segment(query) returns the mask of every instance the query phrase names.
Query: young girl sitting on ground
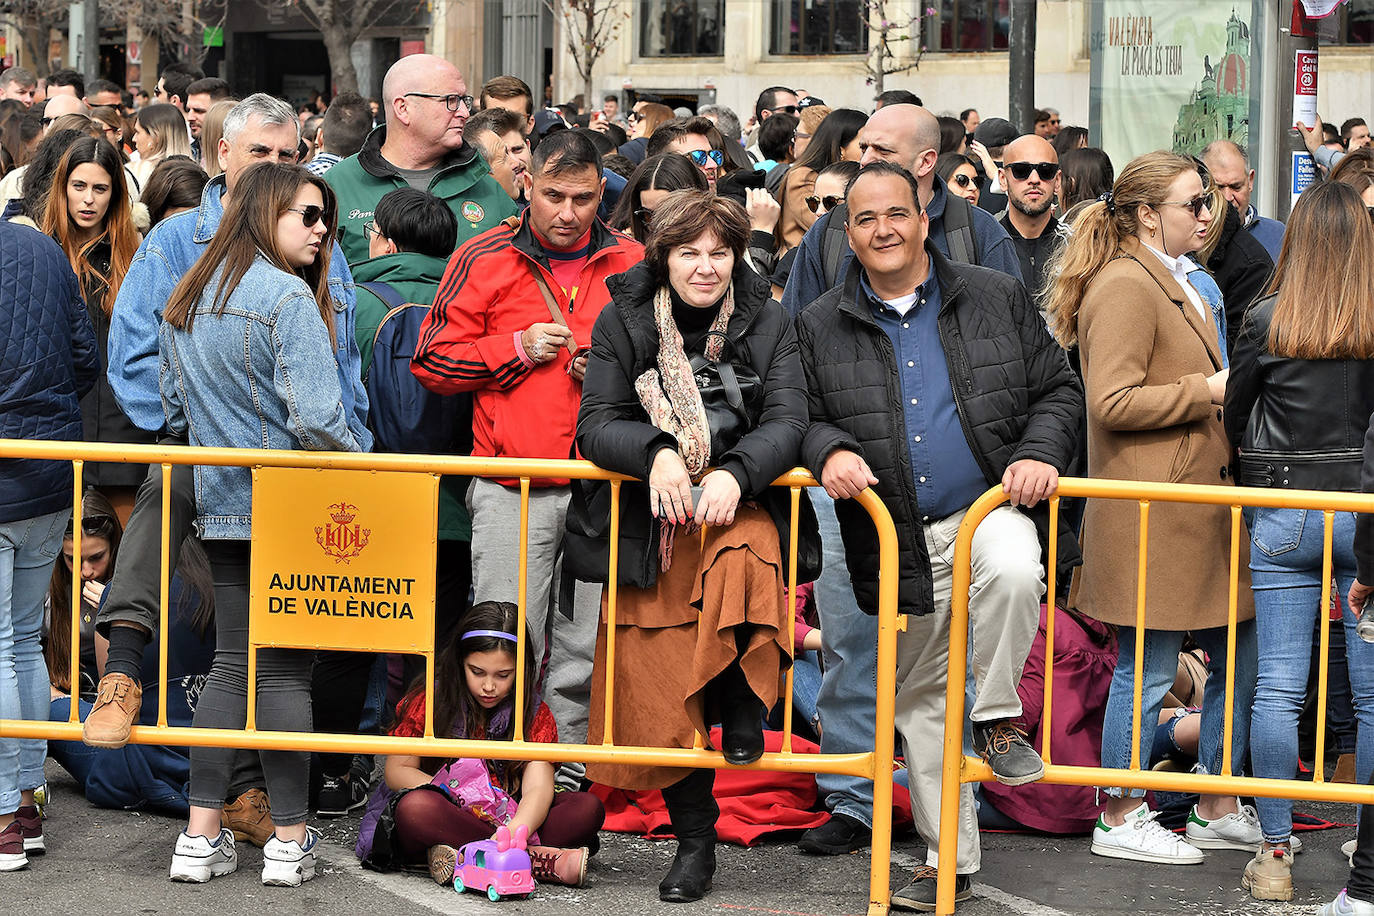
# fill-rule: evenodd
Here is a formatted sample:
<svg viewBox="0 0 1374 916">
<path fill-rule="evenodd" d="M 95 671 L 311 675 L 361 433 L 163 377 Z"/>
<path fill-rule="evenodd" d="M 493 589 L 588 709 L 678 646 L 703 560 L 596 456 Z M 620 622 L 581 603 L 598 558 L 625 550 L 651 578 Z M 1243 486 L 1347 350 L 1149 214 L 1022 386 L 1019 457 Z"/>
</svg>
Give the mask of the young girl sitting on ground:
<svg viewBox="0 0 1374 916">
<path fill-rule="evenodd" d="M 536 880 L 580 887 L 585 877 L 587 859 L 599 846 L 597 835 L 605 817 L 601 801 L 587 792 L 554 792 L 554 764 L 540 761 L 423 758 L 394 754 L 386 759 L 384 784 L 374 793 L 362 822 L 356 852 L 365 865 L 379 869 L 427 864 L 431 875 L 440 885 L 452 883 L 457 851 L 464 844 L 491 837 L 500 825 L 529 829 L 533 873 Z M 509 740 L 512 736 L 518 614 L 516 604 L 484 601 L 471 607 L 435 660 L 434 729 L 439 737 Z M 530 742 L 557 743 L 557 731 L 552 715 L 535 690 L 536 661 L 528 634 L 524 634 L 525 650 L 524 739 Z M 423 737 L 426 700 L 423 679 L 400 702 L 392 736 Z"/>
</svg>

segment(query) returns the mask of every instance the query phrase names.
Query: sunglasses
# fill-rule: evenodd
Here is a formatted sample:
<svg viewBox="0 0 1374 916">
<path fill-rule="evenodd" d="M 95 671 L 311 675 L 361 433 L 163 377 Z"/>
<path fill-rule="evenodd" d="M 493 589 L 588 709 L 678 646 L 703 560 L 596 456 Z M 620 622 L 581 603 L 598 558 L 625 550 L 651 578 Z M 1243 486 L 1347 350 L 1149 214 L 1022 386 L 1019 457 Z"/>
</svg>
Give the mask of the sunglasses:
<svg viewBox="0 0 1374 916">
<path fill-rule="evenodd" d="M 811 212 L 818 213 L 822 204 L 827 212 L 837 207 L 845 199 L 839 195 L 829 195 L 821 196 L 811 195 L 805 198 L 806 205 Z"/>
<path fill-rule="evenodd" d="M 115 520 L 106 516 L 82 517 L 81 528 L 84 534 L 97 536 L 107 536 L 114 530 Z"/>
<path fill-rule="evenodd" d="M 373 238 L 383 236 L 380 228 L 375 221 L 369 221 L 362 226 L 366 238 L 370 240 Z M 307 228 L 314 223 L 306 222 Z"/>
<path fill-rule="evenodd" d="M 1018 162 L 1005 164 L 1004 167 L 1016 181 L 1027 181 L 1033 170 L 1042 181 L 1050 181 L 1059 171 L 1060 166 L 1056 163 L 1043 162 L 1037 163 Z"/>
<path fill-rule="evenodd" d="M 782 106 L 775 108 L 769 110 L 773 113 L 785 113 L 795 115 L 799 112 L 799 107 L 796 105 L 789 105 L 785 106 Z"/>
<path fill-rule="evenodd" d="M 474 103 L 474 99 L 471 95 L 449 94 L 435 94 L 416 92 L 404 93 L 404 96 L 412 96 L 443 101 L 449 111 L 454 112 L 458 111 L 460 105 L 465 106 L 471 113 Z"/>
<path fill-rule="evenodd" d="M 321 219 L 326 214 L 322 207 L 314 205 L 309 205 L 302 208 L 290 207 L 286 208 L 286 211 L 298 213 L 302 216 L 302 223 L 305 228 L 313 228 Z"/>
<path fill-rule="evenodd" d="M 642 207 L 634 210 L 634 215 L 644 227 L 648 227 L 653 216 L 654 210 Z"/>
<path fill-rule="evenodd" d="M 1186 201 L 1162 201 L 1160 205 L 1180 206 L 1191 210 L 1193 214 L 1194 218 L 1199 218 L 1202 211 L 1211 207 L 1211 198 L 1210 194 L 1203 194 Z"/>
<path fill-rule="evenodd" d="M 689 155 L 694 164 L 703 169 L 709 161 L 718 167 L 722 166 L 724 161 L 724 154 L 719 150 L 712 149 L 707 151 L 697 150 L 690 151 Z"/>
<path fill-rule="evenodd" d="M 981 177 L 970 176 L 965 174 L 956 174 L 950 178 L 958 187 L 967 189 L 970 185 L 976 185 L 980 190 L 983 186 L 983 181 Z"/>
</svg>

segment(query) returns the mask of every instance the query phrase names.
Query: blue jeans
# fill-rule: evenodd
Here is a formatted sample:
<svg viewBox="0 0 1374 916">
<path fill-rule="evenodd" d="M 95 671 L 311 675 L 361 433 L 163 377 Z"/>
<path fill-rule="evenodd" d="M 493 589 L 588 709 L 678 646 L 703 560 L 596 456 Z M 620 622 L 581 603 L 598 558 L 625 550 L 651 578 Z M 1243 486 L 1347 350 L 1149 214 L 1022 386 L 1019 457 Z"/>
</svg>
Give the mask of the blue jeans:
<svg viewBox="0 0 1374 916">
<path fill-rule="evenodd" d="M 67 509 L 54 513 L 0 524 L 0 718 L 47 721 L 50 691 L 47 671 L 40 645 L 45 595 L 71 512 Z M 0 814 L 12 813 L 20 806 L 20 792 L 43 786 L 46 743 L 43 739 L 0 739 Z"/>
<path fill-rule="evenodd" d="M 818 519 L 823 548 L 823 570 L 814 590 L 822 631 L 822 650 L 825 666 L 815 708 L 822 722 L 821 753 L 832 754 L 871 752 L 874 745 L 878 618 L 859 611 L 853 592 L 833 500 L 820 488 L 811 488 L 810 494 Z M 872 826 L 873 792 L 872 781 L 848 775 L 817 774 L 818 792 L 828 808 Z"/>
<path fill-rule="evenodd" d="M 1256 777 L 1293 779 L 1298 766 L 1298 722 L 1304 702 L 1311 661 L 1311 633 L 1324 609 L 1320 606 L 1324 522 L 1320 511 L 1256 508 L 1252 529 L 1251 571 L 1257 618 L 1259 656 L 1258 683 L 1251 728 L 1251 752 Z M 1374 647 L 1355 636 L 1356 618 L 1345 608 L 1343 616 L 1346 658 L 1357 720 L 1356 781 L 1361 784 L 1369 782 L 1374 757 Z M 1334 514 L 1332 569 L 1341 596 L 1345 595 L 1357 571 L 1353 547 L 1355 517 L 1353 513 Z M 1292 801 L 1275 798 L 1256 798 L 1256 807 L 1266 841 L 1285 841 L 1291 833 Z"/>
<path fill-rule="evenodd" d="M 89 777 L 100 749 L 88 746 L 81 741 L 61 741 L 55 740 L 48 743 L 48 754 L 74 778 L 84 794 Z M 58 722 L 68 722 L 70 717 L 70 697 L 64 696 L 50 700 L 49 721 Z M 92 707 L 91 703 L 78 699 L 79 719 L 84 722 Z"/>
<path fill-rule="evenodd" d="M 817 700 L 823 677 L 817 651 L 797 652 L 793 662 L 793 700 L 794 718 L 802 720 L 809 724 L 812 734 L 816 734 L 816 725 L 818 721 Z"/>
<path fill-rule="evenodd" d="M 1185 631 L 1144 630 L 1140 751 L 1141 766 L 1149 766 L 1162 700 L 1175 680 Z M 1119 659 L 1113 674 L 1105 712 L 1102 745 L 1102 767 L 1124 769 L 1130 766 L 1135 649 L 1139 631 L 1132 627 L 1119 627 Z M 1209 657 L 1199 736 L 1199 764 L 1212 774 L 1221 773 L 1226 687 L 1226 626 L 1192 631 L 1193 637 Z M 1240 773 L 1249 736 L 1250 719 L 1248 712 L 1255 697 L 1256 629 L 1253 620 L 1237 624 L 1233 707 L 1232 770 Z M 1105 788 L 1107 794 L 1117 797 L 1143 797 L 1143 789 Z"/>
</svg>

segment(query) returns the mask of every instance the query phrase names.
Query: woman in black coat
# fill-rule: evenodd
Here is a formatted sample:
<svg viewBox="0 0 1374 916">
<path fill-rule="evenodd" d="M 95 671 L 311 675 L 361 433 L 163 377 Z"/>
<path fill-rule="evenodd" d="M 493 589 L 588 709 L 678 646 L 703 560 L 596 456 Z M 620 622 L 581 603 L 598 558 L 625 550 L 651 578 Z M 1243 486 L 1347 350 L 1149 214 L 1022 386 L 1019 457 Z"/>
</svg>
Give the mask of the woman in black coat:
<svg viewBox="0 0 1374 916">
<path fill-rule="evenodd" d="M 613 740 L 615 744 L 689 748 L 719 712 L 725 760 L 744 766 L 763 754 L 762 716 L 778 697 L 780 672 L 791 662 L 785 598 L 787 499 L 779 506 L 768 485 L 795 464 L 807 420 L 805 384 L 792 325 L 763 280 L 743 260 L 750 224 L 743 207 L 704 191 L 675 192 L 657 208 L 643 263 L 608 282 L 614 301 L 596 321 L 578 423 L 578 445 L 583 456 L 604 467 L 648 482 L 625 485 L 622 500 L 615 671 L 618 697 L 634 696 L 634 703 L 616 703 Z M 660 885 L 661 900 L 696 901 L 710 889 L 718 808 L 711 794 L 714 770 L 603 764 L 587 768 L 593 781 L 635 790 L 662 788 L 679 846 L 672 868 Z M 605 613 L 593 684 L 591 744 L 604 740 Z"/>
</svg>

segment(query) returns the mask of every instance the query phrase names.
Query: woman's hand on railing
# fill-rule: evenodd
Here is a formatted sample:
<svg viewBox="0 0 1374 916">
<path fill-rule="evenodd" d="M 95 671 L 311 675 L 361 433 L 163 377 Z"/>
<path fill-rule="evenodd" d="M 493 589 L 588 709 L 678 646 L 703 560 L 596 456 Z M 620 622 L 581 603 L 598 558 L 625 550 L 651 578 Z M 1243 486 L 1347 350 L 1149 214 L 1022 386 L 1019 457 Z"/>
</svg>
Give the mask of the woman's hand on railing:
<svg viewBox="0 0 1374 916">
<path fill-rule="evenodd" d="M 691 479 L 681 455 L 673 448 L 661 448 L 655 456 L 649 477 L 650 497 L 650 508 L 655 517 L 668 519 L 677 524 L 686 524 L 692 517 Z"/>
<path fill-rule="evenodd" d="M 101 599 L 106 588 L 106 584 L 93 580 L 88 580 L 83 585 L 82 593 L 83 595 L 83 601 L 95 607 L 99 607 Z"/>
<path fill-rule="evenodd" d="M 715 526 L 727 526 L 733 522 L 741 494 L 740 484 L 729 470 L 718 469 L 706 475 L 702 481 L 700 498 L 696 506 L 695 519 L 698 524 L 707 524 Z"/>
<path fill-rule="evenodd" d="M 1051 497 L 1057 490 L 1059 476 L 1057 469 L 1047 463 L 1031 459 L 1022 459 L 1011 464 L 1004 474 L 1002 481 L 1003 492 L 1008 495 L 1010 503 L 1014 506 L 1033 507 L 1042 500 Z"/>
</svg>

